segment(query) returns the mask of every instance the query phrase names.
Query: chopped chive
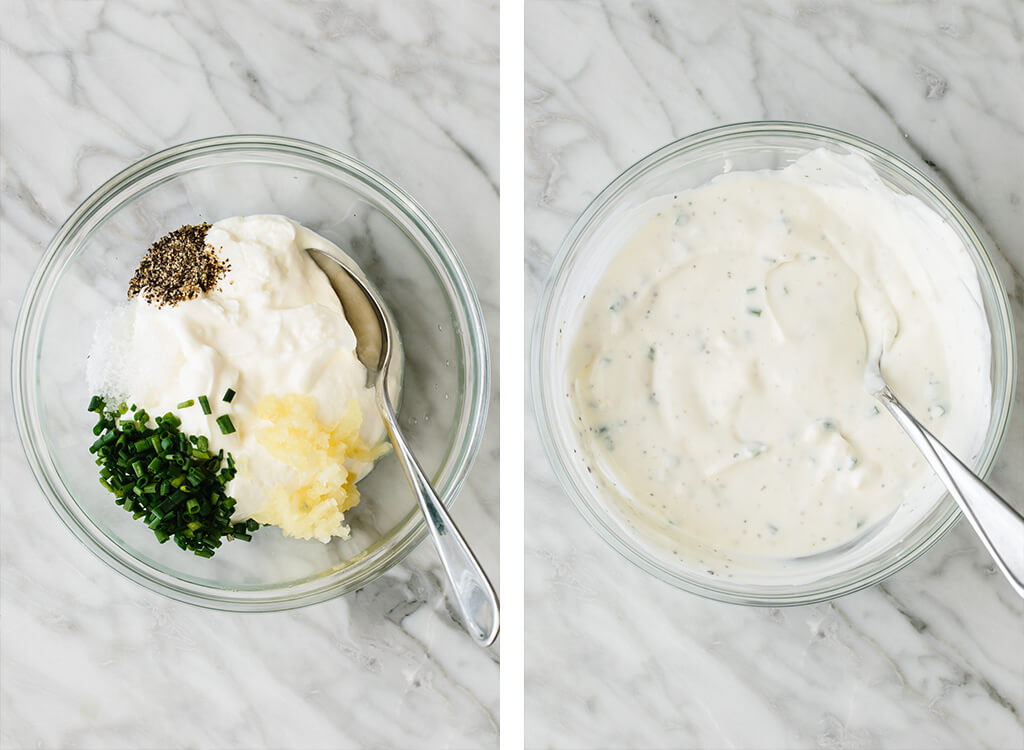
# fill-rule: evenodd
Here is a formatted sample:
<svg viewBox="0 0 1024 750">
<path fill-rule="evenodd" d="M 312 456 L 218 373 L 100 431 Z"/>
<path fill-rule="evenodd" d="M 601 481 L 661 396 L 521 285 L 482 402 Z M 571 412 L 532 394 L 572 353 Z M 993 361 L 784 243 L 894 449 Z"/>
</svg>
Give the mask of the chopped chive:
<svg viewBox="0 0 1024 750">
<path fill-rule="evenodd" d="M 196 400 L 190 399 L 185 401 L 178 403 L 176 408 L 181 409 L 187 408 L 193 406 Z"/>
<path fill-rule="evenodd" d="M 754 316 L 759 317 L 761 316 L 761 310 L 756 308 L 747 308 L 747 313 Z"/>
<path fill-rule="evenodd" d="M 233 399 L 236 393 L 232 388 L 228 388 L 225 393 L 222 399 L 225 403 L 226 402 L 230 403 Z"/>
<path fill-rule="evenodd" d="M 231 523 L 236 501 L 225 493 L 225 487 L 237 473 L 232 455 L 223 450 L 211 455 L 208 436 L 184 434 L 180 429 L 181 420 L 170 412 L 151 421 L 145 410 L 122 405 L 119 416 L 106 417 L 101 414 L 93 430 L 97 438 L 89 448 L 98 467 L 98 481 L 133 518 L 145 522 L 161 544 L 173 537 L 178 547 L 192 551 L 202 557 L 211 557 L 226 539 L 248 541 L 260 525 L 254 521 Z M 225 415 L 216 420 L 223 433 L 230 434 L 235 428 L 229 417 Z M 90 401 L 90 407 L 102 411 L 106 405 L 98 397 Z"/>
<path fill-rule="evenodd" d="M 199 403 L 203 413 L 209 416 L 212 412 L 207 395 L 200 395 L 198 398 Z"/>
<path fill-rule="evenodd" d="M 105 406 L 105 402 L 101 397 L 97 396 L 93 396 L 89 402 L 88 411 L 91 412 L 102 412 Z"/>
</svg>

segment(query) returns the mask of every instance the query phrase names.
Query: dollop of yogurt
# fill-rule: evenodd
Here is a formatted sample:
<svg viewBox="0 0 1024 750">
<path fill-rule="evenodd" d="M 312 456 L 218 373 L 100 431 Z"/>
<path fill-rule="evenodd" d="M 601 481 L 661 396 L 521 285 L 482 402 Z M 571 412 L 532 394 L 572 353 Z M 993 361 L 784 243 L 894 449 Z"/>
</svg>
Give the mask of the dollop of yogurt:
<svg viewBox="0 0 1024 750">
<path fill-rule="evenodd" d="M 327 278 L 304 249 L 317 248 L 344 255 L 334 244 L 286 217 L 274 215 L 225 218 L 211 225 L 205 240 L 231 267 L 218 288 L 196 299 L 160 308 L 137 297 L 113 311 L 99 325 L 86 373 L 91 392 L 132 401 L 153 416 L 172 411 L 182 420 L 182 432 L 208 436 L 213 452 L 221 449 L 233 455 L 240 471 L 226 489 L 236 501 L 234 521 L 254 516 L 275 488 L 297 486 L 304 480 L 293 468 L 270 455 L 257 439 L 259 420 L 256 407 L 264 395 L 303 394 L 315 398 L 318 421 L 327 424 L 342 419 L 352 399 L 358 403 L 362 418 L 360 437 L 372 446 L 383 440 L 385 429 L 375 406 L 374 389 L 366 387 L 366 369 L 355 356 L 356 340 L 339 300 Z M 205 416 L 198 404 L 178 410 L 177 404 L 208 395 L 213 414 Z M 224 436 L 214 420 L 221 414 L 229 414 L 237 432 Z M 373 464 L 349 459 L 345 467 L 361 479 Z M 237 393 L 229 404 L 221 400 L 229 387 Z"/>
<path fill-rule="evenodd" d="M 616 497 L 615 512 L 633 532 L 668 548 L 690 543 L 734 557 L 797 558 L 836 548 L 879 525 L 902 502 L 937 500 L 931 472 L 913 445 L 864 387 L 878 382 L 865 374 L 881 351 L 880 373 L 907 407 L 960 457 L 970 462 L 981 449 L 990 416 L 990 336 L 975 268 L 960 239 L 941 217 L 918 199 L 892 191 L 863 157 L 817 150 L 779 171 L 729 172 L 699 188 L 652 200 L 623 219 L 629 230 L 583 305 L 568 361 L 567 395 L 576 418 L 581 457 L 597 483 Z"/>
</svg>

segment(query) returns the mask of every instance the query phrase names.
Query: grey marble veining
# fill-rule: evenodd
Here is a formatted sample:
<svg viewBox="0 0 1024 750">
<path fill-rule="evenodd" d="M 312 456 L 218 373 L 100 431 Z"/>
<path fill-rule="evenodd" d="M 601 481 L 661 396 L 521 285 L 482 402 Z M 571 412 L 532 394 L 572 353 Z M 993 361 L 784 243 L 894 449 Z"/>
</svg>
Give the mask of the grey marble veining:
<svg viewBox="0 0 1024 750">
<path fill-rule="evenodd" d="M 827 604 L 791 609 L 747 609 L 705 601 L 660 583 L 623 560 L 593 532 L 563 494 L 535 438 L 531 412 L 527 418 L 526 731 L 527 747 L 576 748 L 944 748 L 1024 748 L 1024 605 L 1003 581 L 966 525 L 959 525 L 920 560 L 878 586 Z M 527 312 L 532 315 L 547 270 L 563 236 L 590 199 L 627 166 L 669 141 L 717 124 L 758 119 L 806 120 L 855 132 L 910 159 L 946 186 L 974 214 L 992 239 L 1017 322 L 1019 349 L 1024 329 L 1024 96 L 1024 4 L 1017 2 L 657 2 L 535 0 L 528 5 L 526 30 Z M 1004 495 L 1024 502 L 1024 389 L 1018 387 L 1014 420 L 991 481 Z"/>
<path fill-rule="evenodd" d="M 193 138 L 230 133 L 273 133 L 308 139 L 351 154 L 388 175 L 420 201 L 458 248 L 482 299 L 497 372 L 498 285 L 497 266 L 498 2 L 433 0 L 337 2 L 5 0 L 0 11 L 3 214 L 0 224 L 0 349 L 3 353 L 0 532 L 0 745 L 4 748 L 294 747 L 496 747 L 498 727 L 498 652 L 481 650 L 461 632 L 445 602 L 442 572 L 428 544 L 376 583 L 348 597 L 297 611 L 260 616 L 209 612 L 166 600 L 119 577 L 76 542 L 48 507 L 28 470 L 11 416 L 9 370 L 12 327 L 31 272 L 58 225 L 99 183 L 147 153 Z M 498 550 L 497 415 L 493 407 L 484 446 L 453 514 L 497 581 Z"/>
</svg>

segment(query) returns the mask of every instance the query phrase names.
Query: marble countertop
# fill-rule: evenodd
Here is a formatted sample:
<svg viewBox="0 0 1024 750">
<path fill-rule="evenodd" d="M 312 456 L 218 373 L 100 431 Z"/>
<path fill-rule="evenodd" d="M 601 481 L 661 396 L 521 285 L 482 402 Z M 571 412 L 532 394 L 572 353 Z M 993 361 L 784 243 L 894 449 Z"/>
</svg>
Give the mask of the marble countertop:
<svg viewBox="0 0 1024 750">
<path fill-rule="evenodd" d="M 706 601 L 654 580 L 620 557 L 593 532 L 563 494 L 542 452 L 530 414 L 527 419 L 526 732 L 527 747 L 576 748 L 1024 748 L 1024 604 L 1002 579 L 965 523 L 960 525 L 917 562 L 879 586 L 827 604 L 789 609 L 748 609 Z M 559 241 L 591 198 L 623 169 L 664 143 L 716 124 L 759 119 L 805 120 L 849 130 L 894 150 L 931 174 L 973 211 L 994 241 L 1021 340 L 1024 329 L 1024 97 L 1024 5 L 1013 2 L 880 3 L 828 2 L 580 2 L 533 0 L 526 17 L 527 313 L 531 314 Z M 1015 416 L 992 482 L 1006 496 L 1024 499 L 1024 388 L 1018 386 Z"/>
<path fill-rule="evenodd" d="M 263 616 L 205 611 L 162 598 L 117 575 L 76 542 L 49 508 L 29 471 L 11 417 L 9 370 L 12 328 L 30 274 L 60 222 L 99 183 L 147 153 L 193 138 L 230 133 L 270 133 L 308 139 L 349 153 L 388 175 L 421 202 L 461 252 L 484 307 L 497 375 L 498 247 L 498 10 L 496 0 L 438 0 L 263 3 L 253 0 L 206 3 L 52 0 L 5 3 L 1 30 L 3 202 L 0 314 L 3 360 L 0 531 L 0 747 L 197 748 L 496 747 L 498 726 L 498 652 L 481 650 L 464 635 L 445 604 L 443 574 L 429 543 L 418 548 L 402 565 L 354 595 L 301 610 Z M 492 408 L 485 444 L 453 515 L 496 580 L 498 563 L 497 408 Z"/>
</svg>

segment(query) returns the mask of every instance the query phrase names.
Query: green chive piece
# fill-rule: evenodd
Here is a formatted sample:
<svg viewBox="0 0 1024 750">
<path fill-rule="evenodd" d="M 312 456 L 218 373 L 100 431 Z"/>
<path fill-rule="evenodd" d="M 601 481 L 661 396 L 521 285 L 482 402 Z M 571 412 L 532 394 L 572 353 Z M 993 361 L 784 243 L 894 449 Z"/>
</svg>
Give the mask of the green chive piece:
<svg viewBox="0 0 1024 750">
<path fill-rule="evenodd" d="M 225 393 L 222 399 L 225 403 L 226 402 L 230 403 L 233 399 L 236 393 L 232 388 L 228 388 Z"/>
<path fill-rule="evenodd" d="M 235 432 L 236 430 L 229 415 L 223 415 L 216 420 L 222 434 L 230 434 Z"/>
<path fill-rule="evenodd" d="M 199 403 L 203 413 L 209 416 L 212 412 L 207 395 L 200 395 L 198 398 Z"/>
<path fill-rule="evenodd" d="M 97 396 L 93 396 L 89 402 L 88 411 L 91 412 L 102 412 L 105 406 L 105 402 L 101 397 Z"/>
<path fill-rule="evenodd" d="M 196 400 L 190 399 L 185 401 L 178 403 L 176 408 L 181 409 L 187 408 L 193 406 Z"/>
</svg>

